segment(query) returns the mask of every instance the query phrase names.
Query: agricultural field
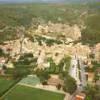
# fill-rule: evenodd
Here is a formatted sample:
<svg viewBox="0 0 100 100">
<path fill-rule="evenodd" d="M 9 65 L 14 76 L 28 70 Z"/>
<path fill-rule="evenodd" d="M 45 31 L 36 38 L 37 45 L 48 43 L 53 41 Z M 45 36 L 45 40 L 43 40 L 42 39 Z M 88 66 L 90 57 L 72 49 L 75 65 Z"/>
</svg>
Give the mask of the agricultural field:
<svg viewBox="0 0 100 100">
<path fill-rule="evenodd" d="M 5 96 L 2 100 L 63 100 L 64 98 L 64 94 L 61 94 L 52 92 L 39 89 L 37 89 L 29 87 L 17 85 L 14 89 Z"/>
</svg>

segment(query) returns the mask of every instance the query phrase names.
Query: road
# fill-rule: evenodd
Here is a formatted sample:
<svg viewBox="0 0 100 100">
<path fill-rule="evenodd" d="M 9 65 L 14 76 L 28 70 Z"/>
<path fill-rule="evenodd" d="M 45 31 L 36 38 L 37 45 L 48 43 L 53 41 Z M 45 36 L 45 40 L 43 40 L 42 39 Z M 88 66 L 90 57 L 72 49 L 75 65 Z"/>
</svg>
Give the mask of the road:
<svg viewBox="0 0 100 100">
<path fill-rule="evenodd" d="M 84 88 L 86 85 L 87 85 L 85 72 L 85 67 L 82 60 L 80 58 L 79 62 L 80 66 L 81 78 L 81 83 Z"/>
<path fill-rule="evenodd" d="M 84 90 L 84 88 L 87 84 L 85 72 L 85 66 L 83 62 L 82 58 L 78 57 L 73 57 L 75 58 L 72 57 L 71 65 L 70 68 L 69 73 L 76 81 L 77 85 L 77 89 L 71 97 L 71 99 L 69 100 L 76 100 L 75 97 L 76 94 Z M 80 71 L 80 75 L 79 73 Z M 79 65 L 78 66 L 78 64 L 79 64 Z"/>
<path fill-rule="evenodd" d="M 84 66 L 82 58 L 80 58 L 77 56 L 73 56 L 71 62 L 71 66 L 69 72 L 70 75 L 76 80 L 77 86 L 79 91 L 83 91 L 85 86 L 87 85 L 85 71 L 85 66 Z M 80 75 L 79 73 L 80 70 Z M 79 62 L 79 66 L 78 65 Z M 78 67 L 80 66 L 80 68 Z"/>
</svg>

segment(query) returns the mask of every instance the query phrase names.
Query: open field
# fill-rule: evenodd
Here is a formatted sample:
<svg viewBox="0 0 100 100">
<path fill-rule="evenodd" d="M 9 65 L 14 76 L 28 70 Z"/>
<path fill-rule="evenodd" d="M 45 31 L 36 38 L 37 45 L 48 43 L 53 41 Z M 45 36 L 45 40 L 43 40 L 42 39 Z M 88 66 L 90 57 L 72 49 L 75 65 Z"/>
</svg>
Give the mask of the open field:
<svg viewBox="0 0 100 100">
<path fill-rule="evenodd" d="M 9 93 L 7 93 L 9 94 L 5 96 L 2 100 L 63 100 L 64 98 L 64 94 L 61 94 L 47 91 L 39 89 L 32 88 L 18 85 Z"/>
<path fill-rule="evenodd" d="M 0 96 L 4 94 L 12 85 L 16 83 L 16 80 L 9 79 L 2 77 L 0 77 Z"/>
</svg>

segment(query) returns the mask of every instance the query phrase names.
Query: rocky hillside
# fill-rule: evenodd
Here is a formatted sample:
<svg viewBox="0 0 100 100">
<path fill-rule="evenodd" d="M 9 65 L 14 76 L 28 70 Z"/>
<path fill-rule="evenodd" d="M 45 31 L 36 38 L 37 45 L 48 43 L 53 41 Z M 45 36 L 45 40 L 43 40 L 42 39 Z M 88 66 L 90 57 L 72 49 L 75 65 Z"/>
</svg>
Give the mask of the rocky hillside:
<svg viewBox="0 0 100 100">
<path fill-rule="evenodd" d="M 48 24 L 38 25 L 36 29 L 32 28 L 33 26 L 30 27 L 28 31 L 29 34 L 34 35 L 34 34 L 37 35 L 43 35 L 50 36 L 54 38 L 56 38 L 60 40 L 63 40 L 61 39 L 66 40 L 68 38 L 74 41 L 79 40 L 81 37 L 81 30 L 77 24 L 76 26 L 76 24 L 72 26 L 65 24 L 60 23 L 56 23 L 48 22 Z"/>
</svg>

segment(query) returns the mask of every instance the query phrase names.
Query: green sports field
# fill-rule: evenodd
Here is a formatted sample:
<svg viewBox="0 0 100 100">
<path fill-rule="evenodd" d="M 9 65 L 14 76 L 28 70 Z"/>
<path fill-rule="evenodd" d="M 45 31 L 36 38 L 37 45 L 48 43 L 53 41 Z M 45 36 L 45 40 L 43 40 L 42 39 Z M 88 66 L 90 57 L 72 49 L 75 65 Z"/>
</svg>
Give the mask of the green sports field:
<svg viewBox="0 0 100 100">
<path fill-rule="evenodd" d="M 12 91 L 8 93 L 9 94 L 5 96 L 2 100 L 63 100 L 64 98 L 64 94 L 61 94 L 52 92 L 39 89 L 32 88 L 24 86 L 17 85 Z"/>
<path fill-rule="evenodd" d="M 3 78 L 5 77 L 0 77 L 0 96 L 6 92 L 13 84 L 15 84 L 16 81 L 11 79 Z"/>
</svg>

